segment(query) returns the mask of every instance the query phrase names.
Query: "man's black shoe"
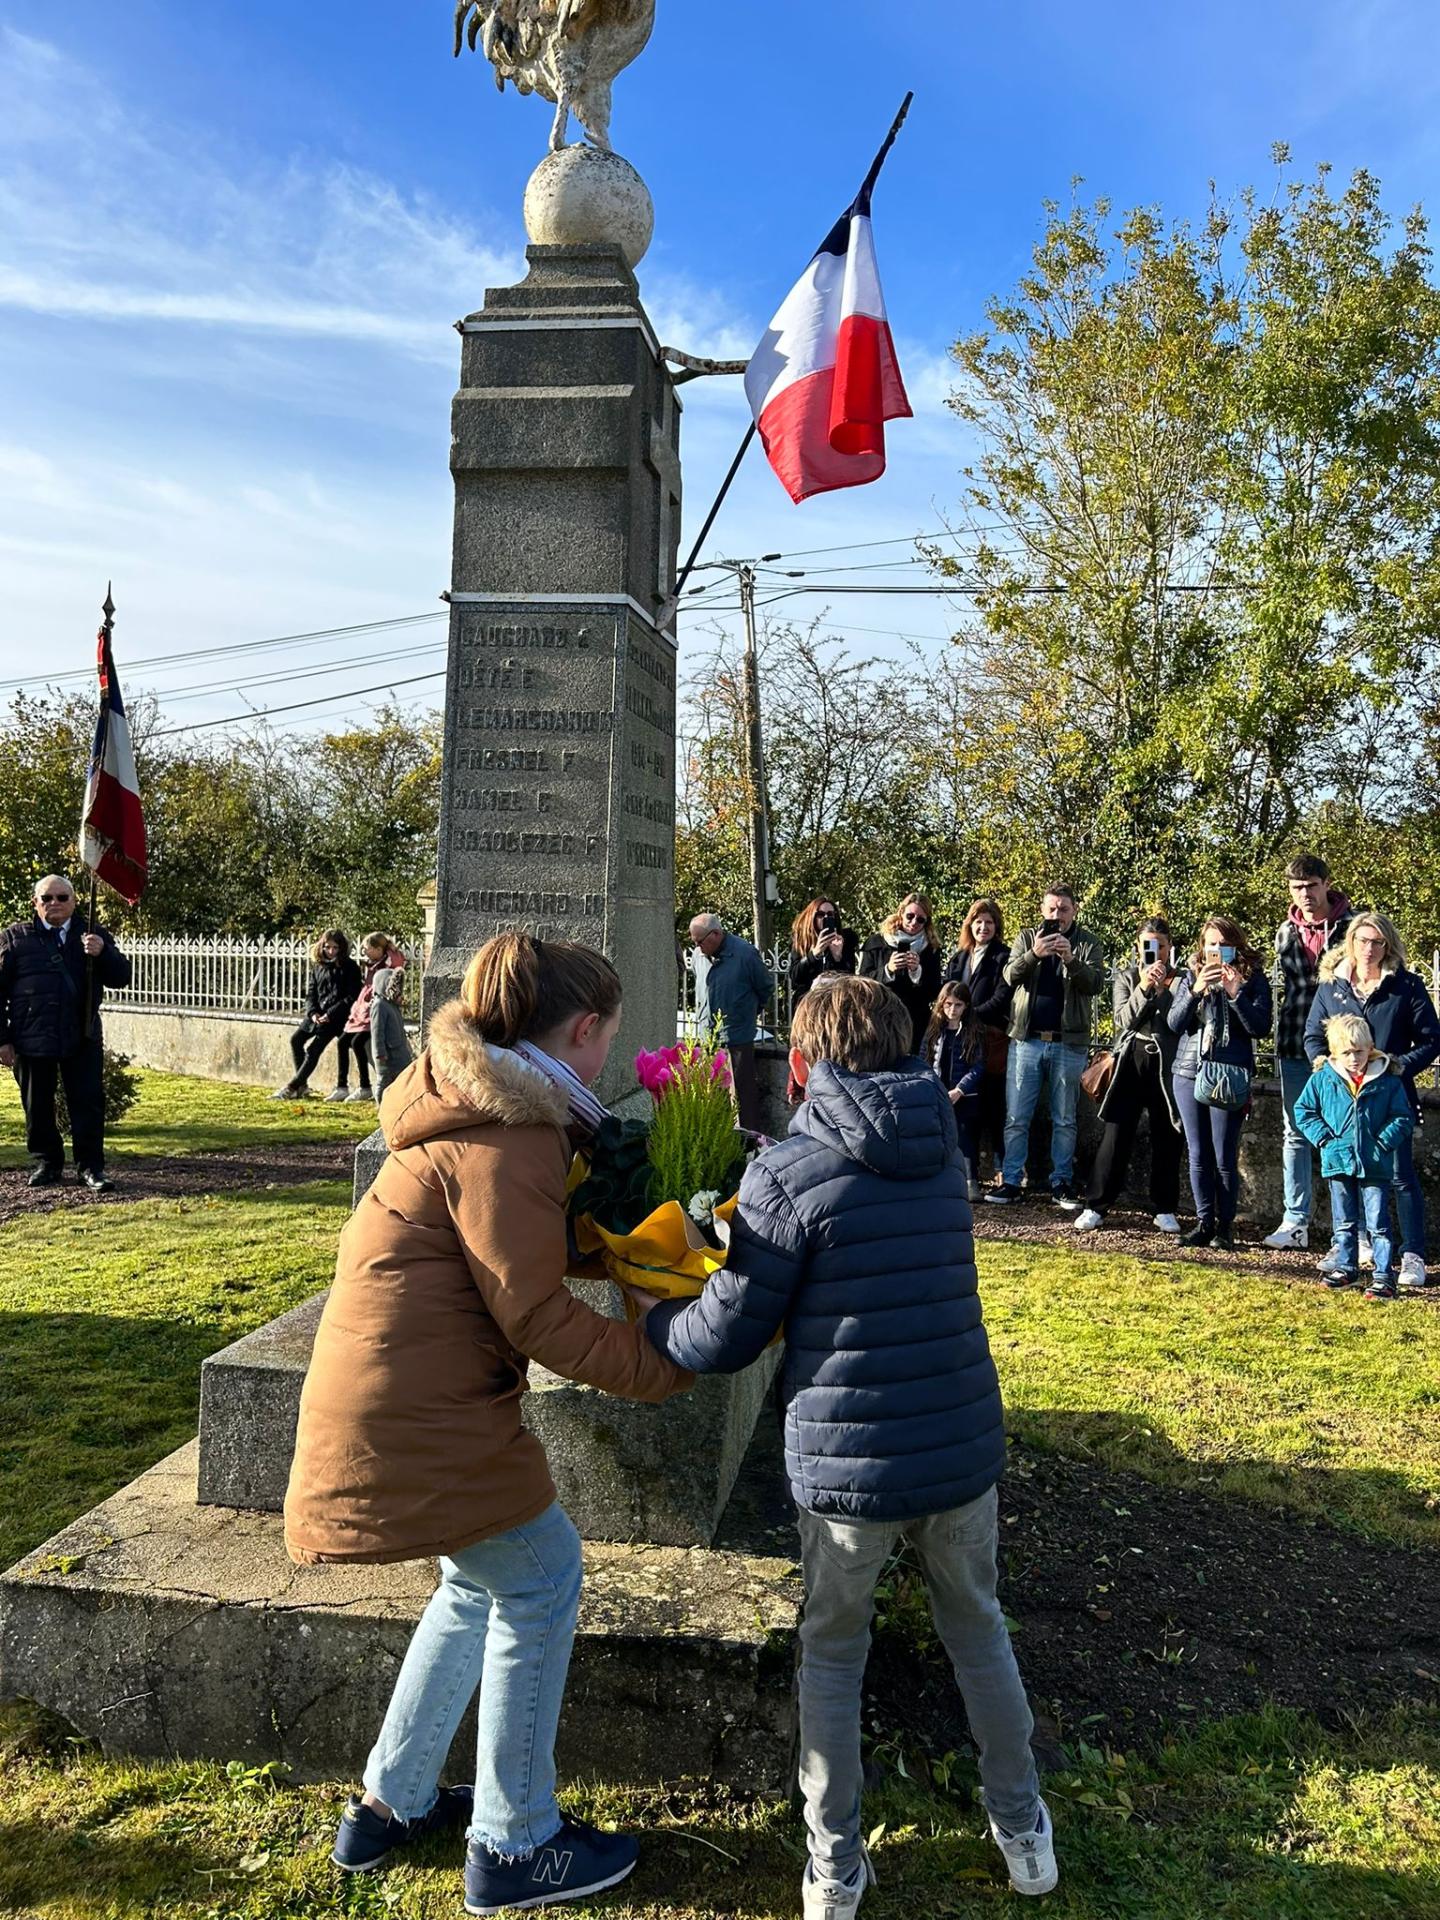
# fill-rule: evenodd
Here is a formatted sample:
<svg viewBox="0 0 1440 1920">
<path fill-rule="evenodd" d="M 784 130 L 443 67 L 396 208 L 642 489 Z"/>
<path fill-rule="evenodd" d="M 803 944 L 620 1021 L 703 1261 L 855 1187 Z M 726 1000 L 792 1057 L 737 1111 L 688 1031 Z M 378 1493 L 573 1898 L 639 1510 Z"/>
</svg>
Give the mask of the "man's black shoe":
<svg viewBox="0 0 1440 1920">
<path fill-rule="evenodd" d="M 1179 1245 L 1189 1247 L 1211 1246 L 1214 1236 L 1214 1228 L 1203 1222 L 1198 1222 L 1195 1226 L 1180 1236 Z"/>
<path fill-rule="evenodd" d="M 1218 1250 L 1230 1252 L 1234 1250 L 1233 1232 L 1229 1227 L 1217 1227 L 1211 1239 L 1211 1245 Z"/>
<path fill-rule="evenodd" d="M 985 1191 L 984 1200 L 990 1204 L 1005 1205 L 1014 1204 L 1022 1198 L 1022 1190 L 1019 1186 L 1003 1183 Z"/>
<path fill-rule="evenodd" d="M 468 1785 L 442 1788 L 428 1813 L 408 1822 L 393 1817 L 383 1817 L 363 1804 L 359 1796 L 351 1796 L 342 1816 L 331 1858 L 335 1865 L 351 1873 L 365 1873 L 383 1864 L 397 1849 L 430 1835 L 468 1826 L 473 1810 L 473 1788 Z"/>
<path fill-rule="evenodd" d="M 1067 1182 L 1061 1182 L 1051 1187 L 1050 1196 L 1053 1203 L 1064 1210 L 1075 1211 L 1080 1207 L 1080 1198 L 1073 1185 Z"/>
<path fill-rule="evenodd" d="M 87 1169 L 81 1171 L 80 1180 L 93 1193 L 107 1193 L 114 1190 L 114 1183 L 102 1172 Z"/>
<path fill-rule="evenodd" d="M 63 1172 L 59 1167 L 43 1164 L 34 1169 L 29 1177 L 27 1184 L 30 1188 L 40 1188 L 60 1184 Z"/>
</svg>

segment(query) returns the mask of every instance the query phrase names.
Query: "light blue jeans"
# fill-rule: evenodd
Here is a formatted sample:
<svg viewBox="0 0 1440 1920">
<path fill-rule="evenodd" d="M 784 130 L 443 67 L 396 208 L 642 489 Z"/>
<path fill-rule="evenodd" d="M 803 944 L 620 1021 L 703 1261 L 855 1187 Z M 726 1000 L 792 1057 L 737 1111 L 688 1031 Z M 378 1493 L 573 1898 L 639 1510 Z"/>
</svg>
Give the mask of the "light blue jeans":
<svg viewBox="0 0 1440 1920">
<path fill-rule="evenodd" d="M 560 1831 L 553 1749 L 575 1630 L 583 1571 L 579 1535 L 557 1502 L 535 1520 L 439 1561 L 441 1580 L 410 1642 L 384 1722 L 364 1772 L 364 1786 L 406 1821 L 425 1814 L 437 1799 L 440 1774 L 457 1728 L 478 1686 L 480 1694 L 472 1837 L 508 1858 L 525 1858 Z"/>
<path fill-rule="evenodd" d="M 876 1585 L 883 1567 L 902 1535 L 912 1543 L 925 1575 L 935 1627 L 953 1666 L 979 1756 L 985 1806 L 1007 1832 L 1030 1832 L 1038 1821 L 1039 1783 L 1030 1744 L 1033 1721 L 996 1591 L 997 1497 L 994 1488 L 965 1506 L 907 1523 L 842 1521 L 799 1512 L 805 1596 L 798 1684 L 800 1731 L 799 1783 L 816 1877 L 829 1882 L 849 1881 L 861 1862 L 861 1703 Z"/>
<path fill-rule="evenodd" d="M 1348 1273 L 1358 1272 L 1358 1232 L 1362 1218 L 1373 1249 L 1375 1276 L 1379 1278 L 1393 1278 L 1393 1249 L 1389 1223 L 1390 1183 L 1365 1182 L 1355 1178 L 1330 1178 L 1329 1183 L 1334 1238 L 1341 1266 Z"/>
<path fill-rule="evenodd" d="M 1283 1224 L 1289 1226 L 1309 1226 L 1313 1209 L 1313 1148 L 1295 1123 L 1295 1106 L 1303 1089 L 1313 1075 L 1308 1059 L 1293 1060 L 1281 1057 L 1278 1061 L 1282 1100 Z"/>
<path fill-rule="evenodd" d="M 1028 1039 L 1012 1042 L 1008 1054 L 1003 1179 L 1007 1185 L 1020 1186 L 1025 1170 L 1030 1127 L 1045 1081 L 1049 1081 L 1052 1130 L 1050 1187 L 1072 1182 L 1077 1128 L 1076 1113 L 1080 1081 L 1087 1059 L 1086 1046 Z"/>
</svg>

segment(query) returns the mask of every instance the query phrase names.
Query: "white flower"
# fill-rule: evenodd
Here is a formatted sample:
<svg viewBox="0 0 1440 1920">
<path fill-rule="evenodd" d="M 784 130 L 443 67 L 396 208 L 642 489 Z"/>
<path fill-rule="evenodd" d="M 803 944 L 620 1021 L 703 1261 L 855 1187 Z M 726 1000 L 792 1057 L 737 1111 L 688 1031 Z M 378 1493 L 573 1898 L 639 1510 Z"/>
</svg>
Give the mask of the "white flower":
<svg viewBox="0 0 1440 1920">
<path fill-rule="evenodd" d="M 687 1207 L 688 1214 L 699 1224 L 705 1225 L 711 1221 L 715 1207 L 721 1199 L 719 1190 L 704 1190 L 693 1195 Z"/>
</svg>

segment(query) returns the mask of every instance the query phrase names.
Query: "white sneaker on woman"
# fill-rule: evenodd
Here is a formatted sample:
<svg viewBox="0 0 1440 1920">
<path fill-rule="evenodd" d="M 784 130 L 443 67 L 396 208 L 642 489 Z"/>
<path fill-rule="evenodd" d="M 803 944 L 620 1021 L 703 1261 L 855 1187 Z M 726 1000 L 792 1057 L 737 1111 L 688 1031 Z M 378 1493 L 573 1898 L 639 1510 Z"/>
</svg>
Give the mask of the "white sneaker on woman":
<svg viewBox="0 0 1440 1920">
<path fill-rule="evenodd" d="M 1275 1250 L 1305 1250 L 1308 1246 L 1308 1226 L 1304 1223 L 1282 1221 L 1278 1228 L 1263 1239 L 1262 1244 L 1267 1248 Z"/>
<path fill-rule="evenodd" d="M 1402 1255 L 1396 1283 L 1400 1289 L 1408 1291 L 1423 1291 L 1427 1284 L 1426 1268 L 1422 1256 L 1413 1252 L 1407 1252 Z"/>
<path fill-rule="evenodd" d="M 347 1102 L 350 1097 L 350 1090 L 346 1087 L 337 1086 L 330 1093 L 325 1096 L 326 1103 L 331 1104 Z"/>
<path fill-rule="evenodd" d="M 1104 1226 L 1105 1220 L 1104 1214 L 1093 1208 L 1087 1208 L 1075 1218 L 1073 1224 L 1076 1232 L 1087 1232 L 1096 1230 Z"/>
<path fill-rule="evenodd" d="M 1153 1224 L 1157 1230 L 1165 1234 L 1178 1235 L 1181 1231 L 1181 1225 L 1177 1217 L 1172 1213 L 1160 1212 L 1153 1217 Z"/>
<path fill-rule="evenodd" d="M 1018 1893 L 1038 1896 L 1052 1891 L 1058 1883 L 1059 1874 L 1053 1846 L 1053 1828 L 1048 1808 L 1041 1799 L 1036 1828 L 1026 1833 L 1008 1834 L 990 1817 L 990 1833 L 1005 1856 L 1012 1886 Z"/>
</svg>

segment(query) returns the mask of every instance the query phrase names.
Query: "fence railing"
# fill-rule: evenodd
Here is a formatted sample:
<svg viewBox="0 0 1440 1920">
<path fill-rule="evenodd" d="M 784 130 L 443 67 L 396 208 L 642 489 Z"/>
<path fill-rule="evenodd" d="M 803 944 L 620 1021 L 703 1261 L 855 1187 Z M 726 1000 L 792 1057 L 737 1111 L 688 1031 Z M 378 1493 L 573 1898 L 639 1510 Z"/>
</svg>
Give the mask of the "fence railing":
<svg viewBox="0 0 1440 1920">
<path fill-rule="evenodd" d="M 107 999 L 122 1005 L 179 1010 L 291 1015 L 303 1011 L 310 980 L 313 937 L 295 936 L 264 937 L 175 935 L 130 937 L 121 943 L 132 964 L 132 985 L 109 994 Z M 412 956 L 422 949 L 419 935 L 399 941 Z"/>
</svg>

